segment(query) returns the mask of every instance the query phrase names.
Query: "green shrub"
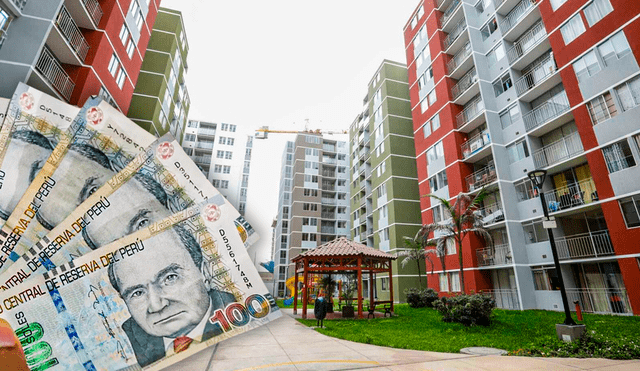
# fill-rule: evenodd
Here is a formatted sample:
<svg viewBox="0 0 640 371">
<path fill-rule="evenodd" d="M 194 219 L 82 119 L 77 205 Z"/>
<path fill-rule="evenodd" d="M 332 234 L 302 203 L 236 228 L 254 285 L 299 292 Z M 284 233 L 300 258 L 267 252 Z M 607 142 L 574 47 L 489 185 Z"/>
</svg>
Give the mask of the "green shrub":
<svg viewBox="0 0 640 371">
<path fill-rule="evenodd" d="M 407 302 L 409 306 L 414 308 L 425 307 L 433 307 L 433 303 L 438 299 L 438 294 L 433 288 L 429 288 L 422 290 L 418 288 L 411 288 L 403 290 L 407 297 Z"/>
<path fill-rule="evenodd" d="M 492 312 L 495 307 L 495 300 L 489 296 L 479 294 L 469 295 L 464 294 L 451 297 L 443 297 L 434 302 L 434 306 L 442 316 L 443 322 L 456 322 L 468 326 L 476 325 L 489 326 L 491 322 Z"/>
</svg>

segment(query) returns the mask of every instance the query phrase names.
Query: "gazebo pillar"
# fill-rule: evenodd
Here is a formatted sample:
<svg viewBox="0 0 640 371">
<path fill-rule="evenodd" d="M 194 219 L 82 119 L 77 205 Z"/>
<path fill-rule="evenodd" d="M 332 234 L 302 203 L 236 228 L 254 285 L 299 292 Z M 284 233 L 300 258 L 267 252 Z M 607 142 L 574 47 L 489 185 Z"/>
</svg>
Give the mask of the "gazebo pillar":
<svg viewBox="0 0 640 371">
<path fill-rule="evenodd" d="M 293 315 L 297 314 L 297 308 L 298 288 L 298 263 L 296 262 L 294 266 L 294 287 L 293 300 L 294 298 L 293 305 Z"/>
<path fill-rule="evenodd" d="M 370 307 L 373 307 L 374 299 L 374 281 L 375 283 L 374 272 L 372 268 L 369 272 L 369 297 Z"/>
<path fill-rule="evenodd" d="M 392 269 L 392 265 L 391 260 L 388 260 L 389 270 L 388 269 L 389 278 L 390 298 L 391 304 L 390 302 L 391 311 L 394 312 L 394 301 L 393 288 Z"/>
<path fill-rule="evenodd" d="M 358 263 L 357 273 L 358 295 L 358 318 L 363 318 L 362 307 L 362 298 L 363 300 L 362 293 L 362 255 L 358 255 L 357 265 Z"/>
<path fill-rule="evenodd" d="M 307 272 L 308 264 L 308 258 L 304 258 L 303 263 L 304 264 L 303 271 L 303 306 L 302 319 L 306 319 L 307 318 L 307 314 L 308 292 L 308 270 Z"/>
</svg>

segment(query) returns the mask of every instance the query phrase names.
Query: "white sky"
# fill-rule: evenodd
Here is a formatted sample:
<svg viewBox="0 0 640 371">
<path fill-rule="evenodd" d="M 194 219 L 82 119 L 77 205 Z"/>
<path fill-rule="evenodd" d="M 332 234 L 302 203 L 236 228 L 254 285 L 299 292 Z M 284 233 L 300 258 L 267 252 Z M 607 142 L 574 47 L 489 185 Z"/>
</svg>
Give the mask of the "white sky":
<svg viewBox="0 0 640 371">
<path fill-rule="evenodd" d="M 160 6 L 182 11 L 189 45 L 187 87 L 191 100 L 189 119 L 231 123 L 254 128 L 266 125 L 278 130 L 303 130 L 307 118 L 311 129 L 347 130 L 361 109 L 368 84 L 383 59 L 406 63 L 402 30 L 420 0 L 330 0 L 320 1 L 298 0 L 243 1 L 197 0 L 162 0 Z M 281 158 L 285 142 L 294 138 L 292 134 L 271 134 L 267 140 L 255 140 L 248 193 L 247 219 L 260 233 L 261 239 L 249 252 L 258 262 L 270 260 L 271 242 L 271 223 L 277 212 L 278 193 Z M 348 142 L 348 134 L 329 137 Z"/>
</svg>

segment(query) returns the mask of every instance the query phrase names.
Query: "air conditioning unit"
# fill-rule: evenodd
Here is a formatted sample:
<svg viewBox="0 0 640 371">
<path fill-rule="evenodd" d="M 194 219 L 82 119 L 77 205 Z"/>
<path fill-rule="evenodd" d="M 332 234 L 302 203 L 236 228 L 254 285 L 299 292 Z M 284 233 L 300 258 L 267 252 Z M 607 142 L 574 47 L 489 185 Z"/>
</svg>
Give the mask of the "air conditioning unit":
<svg viewBox="0 0 640 371">
<path fill-rule="evenodd" d="M 470 144 L 470 150 L 473 152 L 481 148 L 482 146 L 482 140 L 480 139 L 477 140 Z"/>
</svg>

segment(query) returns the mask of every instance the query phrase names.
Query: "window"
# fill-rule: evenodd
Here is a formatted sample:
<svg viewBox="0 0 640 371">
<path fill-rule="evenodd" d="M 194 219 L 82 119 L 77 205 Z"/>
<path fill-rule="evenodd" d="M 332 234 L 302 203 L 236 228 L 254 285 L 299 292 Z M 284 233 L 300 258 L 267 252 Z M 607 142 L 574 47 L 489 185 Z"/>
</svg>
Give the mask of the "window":
<svg viewBox="0 0 640 371">
<path fill-rule="evenodd" d="M 234 124 L 230 124 L 229 127 L 229 131 L 232 132 L 236 132 L 236 125 Z"/>
<path fill-rule="evenodd" d="M 319 205 L 315 204 L 307 203 L 303 203 L 303 210 L 306 211 L 317 211 L 317 206 Z"/>
<path fill-rule="evenodd" d="M 122 89 L 126 78 L 126 74 L 124 70 L 124 68 L 120 68 L 120 69 L 116 78 L 116 82 L 119 88 Z"/>
<path fill-rule="evenodd" d="M 507 73 L 498 79 L 493 83 L 494 92 L 496 97 L 500 96 L 503 93 L 512 87 L 512 81 L 510 77 L 510 75 L 507 71 Z"/>
<path fill-rule="evenodd" d="M 302 233 L 302 241 L 316 241 L 316 234 L 314 233 Z"/>
<path fill-rule="evenodd" d="M 220 188 L 224 189 L 228 189 L 229 185 L 229 181 L 227 180 L 221 180 L 220 183 Z"/>
<path fill-rule="evenodd" d="M 217 173 L 221 173 L 222 171 L 222 165 L 215 165 L 214 168 L 214 172 Z"/>
<path fill-rule="evenodd" d="M 480 29 L 483 40 L 484 41 L 485 40 L 493 34 L 497 29 L 498 28 L 497 23 L 495 17 L 494 17 L 486 24 Z"/>
<path fill-rule="evenodd" d="M 428 82 L 432 80 L 433 78 L 433 70 L 430 66 L 420 77 L 418 80 L 419 89 L 421 90 L 426 84 Z"/>
<path fill-rule="evenodd" d="M 317 226 L 317 218 L 308 218 L 304 217 L 302 221 L 302 225 Z"/>
<path fill-rule="evenodd" d="M 561 5 L 565 3 L 568 0 L 550 0 L 550 2 L 551 6 L 554 11 L 558 9 Z"/>
<path fill-rule="evenodd" d="M 565 44 L 567 45 L 577 38 L 580 35 L 586 31 L 585 27 L 579 12 L 560 28 Z"/>
<path fill-rule="evenodd" d="M 108 66 L 108 70 L 110 74 L 114 77 L 116 76 L 116 72 L 117 72 L 120 66 L 120 62 L 115 53 L 112 56 Z"/>
<path fill-rule="evenodd" d="M 377 188 L 377 196 L 378 198 L 382 197 L 386 195 L 386 184 L 383 184 Z"/>
<path fill-rule="evenodd" d="M 389 291 L 388 278 L 389 277 L 381 277 L 381 291 Z"/>
<path fill-rule="evenodd" d="M 141 30 L 144 19 L 143 13 L 142 13 L 138 0 L 133 0 L 130 5 L 129 12 L 133 17 L 139 32 Z"/>
<path fill-rule="evenodd" d="M 526 201 L 532 198 L 537 197 L 537 192 L 533 186 L 532 182 L 528 179 L 515 183 L 517 198 L 518 202 Z"/>
<path fill-rule="evenodd" d="M 126 25 L 127 24 L 123 24 L 119 36 L 121 41 L 123 45 L 124 46 L 128 40 L 130 35 L 130 33 Z"/>
<path fill-rule="evenodd" d="M 226 144 L 231 146 L 234 145 L 234 138 L 227 138 L 227 142 Z"/>
<path fill-rule="evenodd" d="M 317 197 L 318 195 L 318 190 L 314 189 L 312 189 L 304 188 L 303 191 L 304 196 L 309 197 Z"/>
<path fill-rule="evenodd" d="M 189 141 L 195 141 L 195 134 L 192 134 L 188 133 L 186 134 L 185 135 L 184 140 Z"/>
<path fill-rule="evenodd" d="M 428 95 L 424 97 L 420 104 L 421 104 L 421 108 L 423 114 L 427 109 L 429 107 L 435 103 L 437 99 L 435 88 L 428 94 Z"/>
<path fill-rule="evenodd" d="M 440 127 L 439 114 L 436 114 L 432 119 L 427 121 L 424 125 L 423 128 L 423 133 L 425 138 L 429 136 L 432 132 L 436 130 Z"/>
<path fill-rule="evenodd" d="M 560 288 L 557 275 L 555 268 L 538 266 L 539 267 L 531 267 L 532 272 L 534 281 L 534 286 L 535 290 L 559 290 Z"/>
<path fill-rule="evenodd" d="M 424 61 L 431 61 L 430 58 L 430 52 L 427 46 L 415 57 L 416 63 L 416 68 L 420 68 L 420 67 Z"/>
<path fill-rule="evenodd" d="M 227 165 L 226 164 L 223 168 L 223 173 L 226 174 L 230 174 L 230 171 L 231 167 Z"/>
<path fill-rule="evenodd" d="M 616 93 L 622 105 L 623 112 L 640 105 L 640 76 L 636 76 L 636 77 L 622 84 L 615 88 Z"/>
<path fill-rule="evenodd" d="M 608 65 L 613 60 L 621 58 L 632 52 L 631 51 L 630 47 L 623 31 L 621 31 L 616 34 L 598 46 L 599 52 L 604 61 L 605 65 Z"/>
<path fill-rule="evenodd" d="M 507 147 L 509 158 L 510 163 L 514 163 L 523 159 L 529 156 L 528 148 L 524 139 Z"/>
<path fill-rule="evenodd" d="M 581 83 L 585 81 L 585 79 L 592 76 L 601 70 L 600 66 L 597 59 L 596 54 L 593 49 L 575 62 L 573 64 L 574 71 L 579 82 Z"/>
<path fill-rule="evenodd" d="M 230 124 L 222 123 L 221 126 L 221 130 L 224 131 L 228 131 L 229 125 Z"/>
<path fill-rule="evenodd" d="M 594 0 L 591 4 L 584 8 L 584 14 L 587 21 L 590 27 L 591 27 L 603 18 L 608 14 L 614 10 L 609 0 Z"/>
<path fill-rule="evenodd" d="M 547 230 L 543 228 L 542 221 L 536 221 L 534 222 L 523 223 L 523 228 L 525 235 L 525 244 L 530 244 L 548 241 L 548 234 Z"/>
<path fill-rule="evenodd" d="M 379 211 L 379 218 L 387 218 L 388 214 L 388 207 L 389 206 L 385 205 L 381 207 Z"/>
<path fill-rule="evenodd" d="M 434 177 L 429 178 L 429 184 L 431 192 L 434 192 L 448 185 L 446 170 L 444 170 L 433 176 Z"/>
<path fill-rule="evenodd" d="M 376 173 L 377 177 L 381 177 L 384 172 L 385 172 L 386 168 L 386 162 L 383 161 L 376 169 Z"/>
<path fill-rule="evenodd" d="M 488 63 L 489 66 L 493 65 L 498 61 L 499 61 L 506 56 L 504 45 L 500 43 L 495 47 L 486 55 Z"/>
<path fill-rule="evenodd" d="M 625 221 L 627 228 L 637 227 L 640 226 L 640 194 L 631 197 L 627 197 L 619 200 L 619 202 Z"/>
<path fill-rule="evenodd" d="M 449 287 L 448 283 L 447 274 L 445 273 L 440 273 L 439 276 L 439 286 L 440 292 L 447 292 L 449 291 Z"/>
<path fill-rule="evenodd" d="M 319 164 L 318 162 L 306 161 L 305 160 L 304 165 L 305 168 L 316 169 L 316 170 L 319 169 Z"/>
<path fill-rule="evenodd" d="M 446 240 L 446 255 L 455 255 L 457 252 L 456 244 L 455 239 L 451 238 L 450 238 Z"/>
<path fill-rule="evenodd" d="M 225 159 L 227 159 L 231 160 L 232 158 L 232 152 L 230 151 L 225 151 Z"/>
<path fill-rule="evenodd" d="M 384 142 L 381 142 L 379 146 L 378 147 L 377 146 L 375 151 L 376 157 L 380 157 L 383 153 L 385 149 L 384 146 Z"/>
<path fill-rule="evenodd" d="M 132 58 L 134 50 L 135 50 L 135 44 L 132 38 L 130 38 L 129 41 L 126 46 L 126 52 L 129 58 Z"/>
<path fill-rule="evenodd" d="M 421 42 L 427 38 L 426 25 L 423 25 L 419 31 L 417 32 L 415 37 L 413 41 L 414 53 L 415 55 L 416 53 L 416 49 L 421 43 Z M 427 48 L 427 53 L 429 53 L 428 49 Z"/>
<path fill-rule="evenodd" d="M 220 159 L 224 158 L 224 151 L 218 150 L 216 154 L 217 159 L 218 158 L 222 158 Z"/>
<path fill-rule="evenodd" d="M 427 151 L 427 156 L 428 162 L 429 164 L 433 162 L 439 158 L 443 158 L 444 154 L 444 151 L 442 141 L 440 141 L 437 143 Z"/>
<path fill-rule="evenodd" d="M 219 144 L 226 144 L 226 139 L 228 138 L 220 136 L 219 139 Z"/>
<path fill-rule="evenodd" d="M 603 154 L 609 173 L 613 173 L 636 165 L 636 164 L 629 145 L 626 139 L 603 148 L 602 149 Z"/>
<path fill-rule="evenodd" d="M 593 124 L 594 125 L 598 124 L 607 120 L 617 115 L 617 109 L 610 93 L 606 91 L 606 93 L 602 95 L 595 98 L 586 104 Z"/>
<path fill-rule="evenodd" d="M 318 177 L 317 175 L 313 175 L 305 174 L 305 179 L 304 177 L 305 182 L 318 183 Z"/>
<path fill-rule="evenodd" d="M 518 103 L 515 103 L 515 104 L 511 106 L 504 111 L 500 113 L 500 119 L 502 126 L 503 129 L 511 125 L 520 118 L 520 112 Z"/>
<path fill-rule="evenodd" d="M 389 240 L 389 228 L 387 227 L 382 229 L 378 232 L 379 236 L 380 242 L 385 242 Z"/>
<path fill-rule="evenodd" d="M 374 122 L 381 122 L 382 120 L 382 106 L 379 106 L 374 113 Z"/>
<path fill-rule="evenodd" d="M 374 106 L 375 106 L 379 105 L 382 101 L 382 92 L 380 87 L 376 92 L 374 96 Z"/>
<path fill-rule="evenodd" d="M 452 272 L 450 273 L 451 285 L 451 292 L 459 292 L 461 291 L 460 284 L 460 279 L 459 272 Z"/>
</svg>

